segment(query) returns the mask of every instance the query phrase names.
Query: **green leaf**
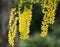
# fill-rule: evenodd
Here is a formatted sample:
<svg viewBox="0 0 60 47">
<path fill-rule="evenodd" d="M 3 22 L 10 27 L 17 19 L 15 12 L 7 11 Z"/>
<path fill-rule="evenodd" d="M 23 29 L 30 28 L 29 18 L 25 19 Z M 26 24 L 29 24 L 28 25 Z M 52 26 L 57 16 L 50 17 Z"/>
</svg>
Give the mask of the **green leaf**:
<svg viewBox="0 0 60 47">
<path fill-rule="evenodd" d="M 20 0 L 13 0 L 14 2 L 14 6 L 17 6 Z"/>
<path fill-rule="evenodd" d="M 31 2 L 30 4 L 30 2 L 26 2 L 26 4 L 25 4 L 28 9 L 30 9 Z"/>
</svg>

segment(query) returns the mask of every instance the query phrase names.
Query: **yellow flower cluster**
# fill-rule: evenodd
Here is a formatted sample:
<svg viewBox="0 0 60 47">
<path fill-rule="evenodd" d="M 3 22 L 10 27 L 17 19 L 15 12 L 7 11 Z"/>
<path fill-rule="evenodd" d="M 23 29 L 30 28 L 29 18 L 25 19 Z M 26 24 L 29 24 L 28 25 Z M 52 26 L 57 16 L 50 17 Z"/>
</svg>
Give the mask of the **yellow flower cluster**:
<svg viewBox="0 0 60 47">
<path fill-rule="evenodd" d="M 14 39 L 16 35 L 16 29 L 17 31 L 16 23 L 17 25 L 17 20 L 19 20 L 19 26 L 20 38 L 23 39 L 28 39 L 29 37 L 29 35 L 28 35 L 30 31 L 29 27 L 30 29 L 30 25 L 32 14 L 32 10 L 31 12 L 32 8 L 32 5 L 30 5 L 30 9 L 26 8 L 26 5 L 24 8 L 24 12 L 22 13 L 20 12 L 20 8 L 22 4 L 22 0 L 20 0 L 20 3 L 18 5 L 18 10 L 16 12 L 16 8 L 14 8 L 11 10 L 9 22 L 9 26 L 10 26 L 8 34 L 8 38 L 9 44 L 13 47 L 14 47 Z M 16 14 L 17 16 L 17 13 L 19 17 L 15 17 Z"/>
<path fill-rule="evenodd" d="M 14 20 L 14 16 L 16 13 L 15 12 L 16 8 L 13 8 L 11 11 L 9 24 L 10 29 L 9 27 L 8 38 L 9 44 L 13 47 L 14 47 L 14 39 L 16 35 L 16 29 L 17 29 L 16 25 L 18 18 L 17 16 Z"/>
<path fill-rule="evenodd" d="M 19 14 L 19 26 L 20 38 L 23 39 L 28 39 L 29 37 L 29 35 L 28 35 L 30 31 L 29 27 L 30 29 L 30 25 L 32 14 L 32 10 L 31 12 L 32 8 L 32 4 L 30 7 L 31 9 L 26 8 L 26 5 L 24 8 L 24 12 L 22 13 L 18 12 Z"/>
<path fill-rule="evenodd" d="M 43 4 L 42 2 L 42 12 L 44 15 L 41 28 L 41 36 L 44 37 L 46 36 L 48 32 L 48 28 L 50 24 L 54 24 L 55 20 L 55 13 L 57 5 L 57 0 L 42 0 Z"/>
<path fill-rule="evenodd" d="M 48 32 L 48 27 L 50 26 L 46 23 L 48 22 L 42 21 L 41 32 L 41 36 L 44 37 L 46 36 Z"/>
<path fill-rule="evenodd" d="M 16 8 L 13 8 L 11 11 L 9 22 L 9 26 L 10 26 L 8 34 L 8 38 L 9 44 L 13 47 L 14 47 L 14 39 L 16 35 L 17 28 L 16 23 L 17 25 L 17 20 L 19 20 L 19 29 L 20 35 L 20 39 L 24 39 L 22 40 L 27 39 L 29 38 L 30 26 L 31 20 L 32 18 L 32 3 L 39 1 L 37 0 L 33 1 L 35 0 L 20 0 L 20 1 L 17 8 L 19 9 L 16 11 Z M 48 32 L 48 28 L 50 24 L 54 24 L 55 20 L 55 13 L 58 2 L 57 4 L 57 0 L 42 0 L 43 4 L 42 2 L 42 12 L 44 15 L 41 27 L 41 34 L 39 34 L 43 37 L 45 37 L 46 36 Z M 22 3 L 25 1 L 29 1 L 31 4 L 30 5 L 30 9 L 27 8 L 25 4 L 24 6 L 24 12 L 22 14 L 20 10 L 22 6 Z M 15 15 L 18 15 L 18 17 L 15 17 Z"/>
</svg>

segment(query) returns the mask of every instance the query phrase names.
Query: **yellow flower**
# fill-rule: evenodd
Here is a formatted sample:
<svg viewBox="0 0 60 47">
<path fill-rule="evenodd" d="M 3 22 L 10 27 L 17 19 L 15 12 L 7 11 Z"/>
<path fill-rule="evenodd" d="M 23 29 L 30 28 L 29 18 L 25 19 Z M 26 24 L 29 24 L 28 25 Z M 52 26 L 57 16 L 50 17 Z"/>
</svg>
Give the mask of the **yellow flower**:
<svg viewBox="0 0 60 47">
<path fill-rule="evenodd" d="M 21 34 L 20 37 L 22 40 L 28 39 L 30 37 L 26 34 Z"/>
<path fill-rule="evenodd" d="M 14 47 L 14 39 L 16 35 L 16 29 L 17 29 L 16 25 L 18 18 L 17 16 L 14 20 L 14 18 L 16 14 L 15 10 L 17 9 L 15 8 L 14 7 L 11 11 L 9 22 L 9 25 L 10 29 L 9 27 L 8 38 L 9 44 L 13 47 Z"/>
<path fill-rule="evenodd" d="M 30 33 L 30 23 L 32 18 L 32 11 L 31 11 L 32 10 L 32 5 L 30 6 L 30 9 L 26 8 L 26 6 L 24 6 L 24 12 L 23 13 L 20 13 L 20 10 L 18 11 L 18 15 L 19 15 L 19 32 L 20 32 L 20 39 L 28 39 L 29 38 L 29 35 L 28 34 Z M 19 9 L 19 8 L 18 9 Z"/>
<path fill-rule="evenodd" d="M 41 28 L 41 35 L 43 38 L 45 34 L 46 37 L 48 30 L 48 28 L 50 24 L 54 24 L 55 20 L 55 13 L 57 5 L 57 0 L 42 0 L 42 2 L 43 2 L 41 6 L 42 6 L 42 12 L 44 15 Z"/>
<path fill-rule="evenodd" d="M 42 30 L 41 35 L 44 39 L 45 36 L 46 38 L 47 32 L 44 31 L 44 33 Z"/>
</svg>

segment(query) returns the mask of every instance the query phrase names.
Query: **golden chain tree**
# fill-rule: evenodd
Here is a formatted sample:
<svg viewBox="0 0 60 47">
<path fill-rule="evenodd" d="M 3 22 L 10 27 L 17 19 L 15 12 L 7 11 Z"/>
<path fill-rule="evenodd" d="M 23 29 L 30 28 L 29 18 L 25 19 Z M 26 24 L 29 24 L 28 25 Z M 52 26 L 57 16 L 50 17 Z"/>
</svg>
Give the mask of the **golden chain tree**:
<svg viewBox="0 0 60 47">
<path fill-rule="evenodd" d="M 37 0 L 33 1 L 35 0 L 20 0 L 18 4 L 18 7 L 12 8 L 11 10 L 9 23 L 10 29 L 9 27 L 8 38 L 9 44 L 13 47 L 14 47 L 14 40 L 16 35 L 17 27 L 17 20 L 19 20 L 19 30 L 18 30 L 20 33 L 20 39 L 28 39 L 29 37 L 29 35 L 28 35 L 30 31 L 29 27 L 30 29 L 30 24 L 32 17 L 32 7 L 33 3 L 37 2 Z M 24 8 L 24 10 L 21 14 L 20 8 L 21 10 L 22 6 L 23 3 L 29 3 L 29 7 L 28 9 L 26 5 L 28 4 L 26 4 L 23 6 Z M 18 9 L 18 10 L 17 11 L 17 9 Z M 17 17 L 16 18 L 16 16 L 17 16 Z"/>
<path fill-rule="evenodd" d="M 42 0 L 43 3 L 41 4 L 42 8 L 42 12 L 44 15 L 41 27 L 41 36 L 44 37 L 46 36 L 48 32 L 48 28 L 50 24 L 54 24 L 55 20 L 55 12 L 57 8 L 58 3 L 57 0 Z"/>
<path fill-rule="evenodd" d="M 17 3 L 17 7 L 11 9 L 11 13 L 10 13 L 9 26 L 11 27 L 9 28 L 9 32 L 8 32 L 8 41 L 9 41 L 9 43 L 11 46 L 14 47 L 14 40 L 16 35 L 16 31 L 19 31 L 20 34 L 20 39 L 23 39 L 24 40 L 24 39 L 28 39 L 29 38 L 29 32 L 30 32 L 30 24 L 31 24 L 31 20 L 32 20 L 32 5 L 33 5 L 33 3 L 35 3 L 38 2 L 39 0 L 19 0 L 19 2 Z M 42 0 L 42 4 L 41 5 L 42 6 L 42 12 L 44 14 L 43 21 L 42 21 L 42 25 L 41 25 L 41 34 L 40 34 L 42 37 L 45 37 L 47 35 L 48 32 L 48 28 L 50 24 L 54 24 L 55 21 L 55 11 L 56 11 L 57 5 L 58 3 L 57 0 Z M 18 30 L 17 30 L 17 21 L 19 21 L 19 24 L 18 24 L 19 27 Z M 22 9 L 23 6 L 24 9 L 23 9 L 23 11 L 20 10 Z M 27 3 L 30 4 L 27 6 Z M 26 3 L 26 4 L 25 3 Z M 28 7 L 29 6 L 29 7 Z"/>
<path fill-rule="evenodd" d="M 30 9 L 27 8 L 25 4 L 24 8 L 24 12 L 22 13 L 20 12 L 20 8 L 19 7 L 21 6 L 18 7 L 19 11 L 18 10 L 19 22 L 19 26 L 20 38 L 23 39 L 28 39 L 29 35 L 28 35 L 30 31 L 29 27 L 30 29 L 30 23 L 32 16 L 32 3 L 30 6 Z M 22 2 L 22 1 L 21 0 L 21 2 Z M 19 5 L 20 5 L 20 4 L 19 3 Z"/>
<path fill-rule="evenodd" d="M 15 13 L 16 8 L 13 8 L 11 11 L 9 24 L 10 28 L 8 34 L 8 40 L 10 45 L 13 46 L 14 46 L 14 39 L 16 35 L 17 28 L 16 24 L 18 19 L 18 17 L 15 17 L 16 13 L 16 11 Z"/>
</svg>

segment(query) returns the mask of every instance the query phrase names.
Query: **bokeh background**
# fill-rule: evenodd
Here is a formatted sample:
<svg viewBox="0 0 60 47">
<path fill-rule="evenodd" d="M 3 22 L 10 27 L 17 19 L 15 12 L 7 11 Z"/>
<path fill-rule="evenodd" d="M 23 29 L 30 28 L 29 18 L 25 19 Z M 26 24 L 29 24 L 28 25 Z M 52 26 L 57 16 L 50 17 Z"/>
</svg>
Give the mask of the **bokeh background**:
<svg viewBox="0 0 60 47">
<path fill-rule="evenodd" d="M 41 7 L 40 3 L 41 4 L 40 0 L 38 3 L 33 4 L 33 6 L 32 13 L 33 11 L 32 15 L 32 19 L 30 29 L 30 38 L 27 40 L 20 40 L 18 36 L 19 36 L 18 32 L 17 32 L 15 40 L 15 47 L 60 47 L 60 1 L 57 8 L 55 18 L 56 16 L 55 21 L 54 25 L 50 25 L 49 28 L 48 34 L 45 38 L 41 38 L 40 36 L 41 28 L 41 23 L 43 18 L 43 14 L 41 10 L 42 10 Z M 12 0 L 0 0 L 0 47 L 11 47 L 8 42 L 8 35 L 9 23 L 10 11 L 11 9 L 14 5 Z"/>
</svg>

